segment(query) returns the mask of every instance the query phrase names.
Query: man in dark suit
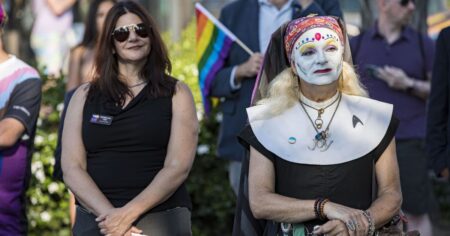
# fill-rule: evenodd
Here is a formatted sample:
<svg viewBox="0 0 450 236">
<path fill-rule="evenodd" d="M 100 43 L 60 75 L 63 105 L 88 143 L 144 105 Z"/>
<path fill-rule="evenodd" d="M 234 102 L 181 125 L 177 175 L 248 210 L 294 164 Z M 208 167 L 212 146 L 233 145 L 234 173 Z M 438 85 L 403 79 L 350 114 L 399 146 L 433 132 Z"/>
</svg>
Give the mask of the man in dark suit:
<svg viewBox="0 0 450 236">
<path fill-rule="evenodd" d="M 219 157 L 230 161 L 229 174 L 231 184 L 235 193 L 238 193 L 241 162 L 245 154 L 245 150 L 238 142 L 236 137 L 247 121 L 247 116 L 245 110 L 250 104 L 252 92 L 257 74 L 262 63 L 264 51 L 268 45 L 271 34 L 284 23 L 292 19 L 313 14 L 324 15 L 328 14 L 343 17 L 338 0 L 237 0 L 224 7 L 220 16 L 220 21 L 254 52 L 251 56 L 237 44 L 233 45 L 223 67 L 215 76 L 211 91 L 211 96 L 221 98 L 220 110 L 223 115 L 219 136 L 218 151 Z"/>
<path fill-rule="evenodd" d="M 436 42 L 436 51 L 431 83 L 431 90 L 428 103 L 427 120 L 427 134 L 426 138 L 428 151 L 431 163 L 434 170 L 438 176 L 448 180 L 450 175 L 449 169 L 450 167 L 450 134 L 449 130 L 450 118 L 450 99 L 449 101 L 450 89 L 450 27 L 449 27 L 442 30 Z"/>
</svg>

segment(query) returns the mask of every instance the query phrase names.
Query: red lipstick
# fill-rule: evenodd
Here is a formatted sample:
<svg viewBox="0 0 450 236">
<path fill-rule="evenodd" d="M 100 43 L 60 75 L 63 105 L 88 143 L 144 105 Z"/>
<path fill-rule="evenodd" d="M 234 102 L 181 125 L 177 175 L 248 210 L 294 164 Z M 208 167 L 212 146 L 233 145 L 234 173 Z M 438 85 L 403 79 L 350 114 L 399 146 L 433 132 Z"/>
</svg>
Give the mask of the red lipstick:
<svg viewBox="0 0 450 236">
<path fill-rule="evenodd" d="M 314 71 L 314 73 L 320 74 L 324 73 L 328 73 L 332 71 L 332 69 L 328 68 L 327 69 L 323 69 Z"/>
</svg>

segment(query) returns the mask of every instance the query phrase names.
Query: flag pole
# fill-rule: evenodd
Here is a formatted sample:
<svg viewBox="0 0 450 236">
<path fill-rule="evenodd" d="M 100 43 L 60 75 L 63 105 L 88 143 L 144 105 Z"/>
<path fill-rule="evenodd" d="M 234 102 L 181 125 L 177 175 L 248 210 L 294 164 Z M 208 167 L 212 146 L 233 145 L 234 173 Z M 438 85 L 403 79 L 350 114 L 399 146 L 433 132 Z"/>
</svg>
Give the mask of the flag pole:
<svg viewBox="0 0 450 236">
<path fill-rule="evenodd" d="M 226 34 L 244 50 L 251 56 L 255 53 L 247 46 L 235 35 L 225 26 L 218 20 L 207 10 L 198 2 L 195 4 L 195 8 L 202 12 L 204 14 L 219 28 Z"/>
<path fill-rule="evenodd" d="M 251 56 L 255 53 L 249 48 L 241 41 L 240 41 L 237 37 L 235 42 L 243 49 Z"/>
</svg>

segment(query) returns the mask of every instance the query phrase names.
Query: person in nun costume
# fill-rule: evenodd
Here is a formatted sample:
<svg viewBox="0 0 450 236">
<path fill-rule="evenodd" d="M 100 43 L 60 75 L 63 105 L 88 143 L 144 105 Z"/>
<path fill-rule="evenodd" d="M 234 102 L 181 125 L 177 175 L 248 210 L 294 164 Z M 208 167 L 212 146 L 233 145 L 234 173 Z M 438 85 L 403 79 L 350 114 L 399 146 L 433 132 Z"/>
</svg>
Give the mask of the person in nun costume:
<svg viewBox="0 0 450 236">
<path fill-rule="evenodd" d="M 402 200 L 394 136 L 399 121 L 393 116 L 393 105 L 369 99 L 352 66 L 347 36 L 342 21 L 330 16 L 309 16 L 291 21 L 273 34 L 254 93 L 253 106 L 247 109 L 249 123 L 239 135 L 240 142 L 249 149 L 248 180 L 246 172 L 242 172 L 241 192 L 233 235 L 351 235 L 373 235 L 376 230 L 392 220 L 399 212 Z M 242 224 L 249 224 L 254 227 L 243 232 Z"/>
</svg>

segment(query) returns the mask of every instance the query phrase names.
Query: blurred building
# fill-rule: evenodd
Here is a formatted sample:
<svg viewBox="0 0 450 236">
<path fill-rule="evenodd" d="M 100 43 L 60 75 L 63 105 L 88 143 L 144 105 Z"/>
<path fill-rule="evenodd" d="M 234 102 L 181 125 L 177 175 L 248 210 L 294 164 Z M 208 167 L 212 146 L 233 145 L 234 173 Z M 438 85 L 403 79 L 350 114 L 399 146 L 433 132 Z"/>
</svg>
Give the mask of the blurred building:
<svg viewBox="0 0 450 236">
<path fill-rule="evenodd" d="M 195 17 L 194 6 L 195 2 L 200 2 L 210 11 L 215 15 L 218 16 L 222 7 L 227 3 L 234 0 L 141 0 L 140 2 L 148 9 L 151 15 L 155 17 L 162 31 L 167 31 L 171 32 L 172 38 L 175 40 L 179 39 L 182 29 Z"/>
</svg>

